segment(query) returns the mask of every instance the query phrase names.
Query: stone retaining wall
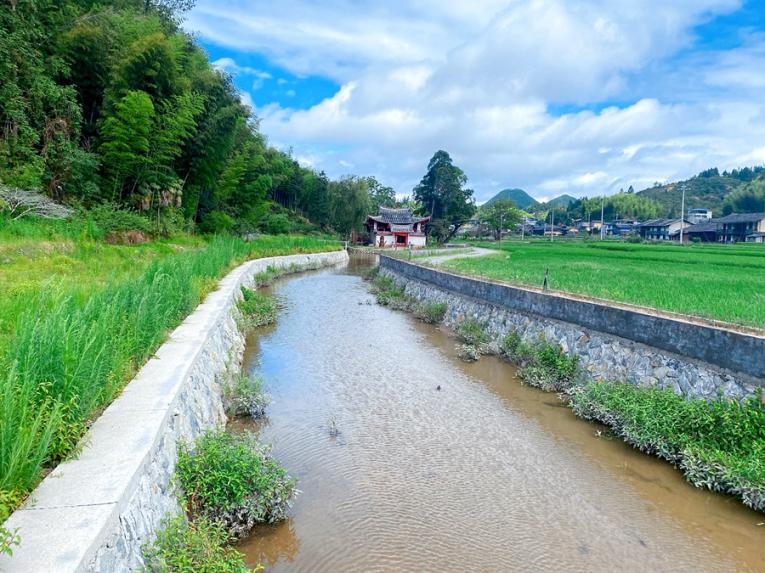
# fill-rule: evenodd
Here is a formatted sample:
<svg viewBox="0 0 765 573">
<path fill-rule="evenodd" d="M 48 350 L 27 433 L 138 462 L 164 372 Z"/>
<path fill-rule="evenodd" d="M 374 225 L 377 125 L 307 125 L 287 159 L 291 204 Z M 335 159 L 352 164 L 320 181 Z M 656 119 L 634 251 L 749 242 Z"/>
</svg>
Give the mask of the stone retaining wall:
<svg viewBox="0 0 765 573">
<path fill-rule="evenodd" d="M 733 362 L 753 372 L 763 372 L 765 355 L 765 339 L 692 323 L 670 324 L 665 327 L 676 336 L 687 337 L 682 345 L 675 345 L 676 350 L 692 348 L 691 356 L 642 343 L 645 337 L 634 335 L 632 328 L 647 321 L 653 325 L 653 330 L 660 329 L 660 321 L 675 323 L 680 321 L 590 302 L 563 297 L 460 276 L 386 257 L 380 257 L 381 274 L 389 276 L 406 289 L 406 294 L 422 302 L 442 302 L 447 304 L 445 323 L 452 328 L 467 319 L 475 319 L 485 324 L 489 333 L 498 341 L 511 330 L 516 330 L 525 342 L 534 342 L 542 337 L 549 342 L 557 343 L 567 352 L 578 356 L 581 364 L 592 379 L 618 380 L 646 387 L 667 387 L 686 397 L 716 398 L 720 395 L 737 399 L 752 396 L 765 381 L 748 373 L 724 368 Z M 591 324 L 603 325 L 606 320 L 611 331 L 618 329 L 620 336 L 587 326 Z M 656 337 L 660 344 L 668 345 L 672 343 L 671 335 Z M 699 355 L 713 360 L 698 360 Z"/>
<path fill-rule="evenodd" d="M 153 357 L 93 425 L 83 440 L 84 448 L 77 458 L 60 464 L 40 485 L 25 504 L 8 519 L 4 526 L 11 530 L 18 528 L 22 541 L 12 557 L 0 556 L 0 571 L 32 573 L 117 572 L 138 571 L 141 564 L 141 546 L 152 537 L 163 517 L 181 512 L 170 484 L 176 461 L 176 444 L 179 439 L 192 440 L 206 429 L 226 423 L 219 385 L 232 373 L 240 370 L 245 341 L 235 322 L 235 302 L 240 296 L 240 286 L 252 286 L 255 275 L 271 267 L 298 270 L 345 263 L 349 257 L 345 251 L 266 258 L 245 263 L 226 276 L 215 291 L 174 331 Z"/>
</svg>

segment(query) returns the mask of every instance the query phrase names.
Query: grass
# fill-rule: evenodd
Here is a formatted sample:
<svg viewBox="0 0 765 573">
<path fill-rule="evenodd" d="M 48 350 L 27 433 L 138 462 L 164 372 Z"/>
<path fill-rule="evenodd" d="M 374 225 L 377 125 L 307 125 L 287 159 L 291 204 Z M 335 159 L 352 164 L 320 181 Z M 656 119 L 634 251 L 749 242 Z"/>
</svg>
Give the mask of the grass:
<svg viewBox="0 0 765 573">
<path fill-rule="evenodd" d="M 2 330 L 0 337 L 0 516 L 8 514 L 41 479 L 46 469 L 76 452 L 76 446 L 94 417 L 117 396 L 126 383 L 154 352 L 172 328 L 180 324 L 231 267 L 247 259 L 304 252 L 316 252 L 339 248 L 339 244 L 306 237 L 263 237 L 251 243 L 225 236 L 207 240 L 186 236 L 134 246 L 110 246 L 93 239 L 81 222 L 0 222 L 0 280 L 5 290 L 0 307 Z M 8 536 L 0 530 L 0 539 Z"/>
<path fill-rule="evenodd" d="M 656 455 L 670 461 L 682 470 L 688 480 L 696 486 L 734 494 L 754 510 L 765 511 L 765 404 L 756 398 L 740 403 L 724 400 L 686 400 L 667 389 L 647 389 L 614 382 L 590 383 L 571 391 L 571 405 L 577 415 L 606 424 L 626 441 L 642 451 Z"/>
<path fill-rule="evenodd" d="M 192 447 L 181 443 L 179 448 L 176 478 L 181 491 L 181 500 L 192 520 L 203 517 L 223 524 L 231 536 L 238 539 L 248 534 L 257 523 L 272 523 L 284 519 L 296 492 L 295 481 L 287 475 L 286 470 L 269 455 L 268 448 L 257 443 L 248 432 L 236 434 L 220 431 L 211 431 L 201 436 Z"/>
<path fill-rule="evenodd" d="M 182 515 L 164 521 L 155 541 L 143 547 L 144 564 L 145 573 L 249 573 L 263 570 L 262 566 L 252 569 L 247 567 L 241 553 L 228 545 L 230 537 L 223 525 L 203 518 L 190 522 Z"/>
<path fill-rule="evenodd" d="M 239 326 L 242 330 L 247 331 L 275 322 L 278 312 L 278 307 L 276 299 L 272 296 L 242 287 L 242 299 L 238 301 L 237 306 L 241 314 L 239 321 Z"/>
<path fill-rule="evenodd" d="M 545 270 L 549 269 L 549 289 L 557 290 L 759 328 L 765 326 L 765 248 L 761 245 L 696 245 L 688 246 L 589 241 L 569 242 L 507 241 L 497 255 L 458 259 L 446 262 L 444 266 L 456 272 L 537 287 L 542 287 Z M 480 246 L 496 248 L 496 244 L 488 243 Z"/>
</svg>

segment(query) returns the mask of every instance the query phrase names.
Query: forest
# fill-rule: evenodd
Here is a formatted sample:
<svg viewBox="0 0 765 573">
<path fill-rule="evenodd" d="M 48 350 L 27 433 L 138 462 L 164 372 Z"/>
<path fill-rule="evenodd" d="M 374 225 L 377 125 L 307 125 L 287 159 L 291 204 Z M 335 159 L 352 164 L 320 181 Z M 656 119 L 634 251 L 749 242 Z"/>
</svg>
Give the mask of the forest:
<svg viewBox="0 0 765 573">
<path fill-rule="evenodd" d="M 271 234 L 327 231 L 345 236 L 358 227 L 375 205 L 395 205 L 395 192 L 371 177 L 348 176 L 332 182 L 325 174 L 300 165 L 290 154 L 270 146 L 250 108 L 242 103 L 230 76 L 214 67 L 201 47 L 180 26 L 184 13 L 194 5 L 190 0 L 118 0 L 110 3 L 90 0 L 14 0 L 0 9 L 0 120 L 4 129 L 0 141 L 0 185 L 5 189 L 42 190 L 48 197 L 83 210 L 115 213 L 158 236 L 193 229 L 208 233 L 232 232 L 238 234 L 260 231 Z M 143 215 L 139 220 L 124 213 Z"/>
</svg>

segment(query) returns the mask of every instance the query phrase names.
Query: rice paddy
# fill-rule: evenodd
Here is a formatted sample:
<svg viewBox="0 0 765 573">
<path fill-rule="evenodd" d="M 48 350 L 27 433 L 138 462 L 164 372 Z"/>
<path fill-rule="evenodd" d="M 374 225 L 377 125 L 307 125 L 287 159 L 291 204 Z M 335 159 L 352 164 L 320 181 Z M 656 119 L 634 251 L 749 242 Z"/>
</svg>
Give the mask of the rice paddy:
<svg viewBox="0 0 765 573">
<path fill-rule="evenodd" d="M 589 241 L 579 242 L 511 241 L 502 245 L 495 255 L 458 259 L 446 262 L 442 266 L 462 274 L 475 275 L 520 285 L 542 287 L 547 271 L 548 289 L 593 297 L 757 328 L 765 329 L 765 247 L 761 245 L 692 245 L 688 246 Z M 496 244 L 481 244 L 482 247 L 497 248 Z"/>
</svg>

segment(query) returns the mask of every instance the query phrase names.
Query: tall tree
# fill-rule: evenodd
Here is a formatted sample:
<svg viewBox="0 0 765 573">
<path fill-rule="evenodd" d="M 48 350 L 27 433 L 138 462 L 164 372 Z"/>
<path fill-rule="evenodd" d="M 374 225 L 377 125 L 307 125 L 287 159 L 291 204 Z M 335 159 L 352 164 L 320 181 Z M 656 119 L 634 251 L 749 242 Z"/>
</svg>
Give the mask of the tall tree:
<svg viewBox="0 0 765 573">
<path fill-rule="evenodd" d="M 413 198 L 421 205 L 420 212 L 432 216 L 432 222 L 429 228 L 429 233 L 436 236 L 439 241 L 447 241 L 453 237 L 462 225 L 468 221 L 475 211 L 472 189 L 466 188 L 467 178 L 463 171 L 453 163 L 447 151 L 439 150 L 434 155 L 429 162 L 427 172 L 421 181 L 413 190 Z"/>
<path fill-rule="evenodd" d="M 512 200 L 506 199 L 499 199 L 486 206 L 479 209 L 479 220 L 491 230 L 496 239 L 500 238 L 502 232 L 508 229 L 514 229 L 523 219 L 523 212 L 517 208 Z"/>
</svg>

